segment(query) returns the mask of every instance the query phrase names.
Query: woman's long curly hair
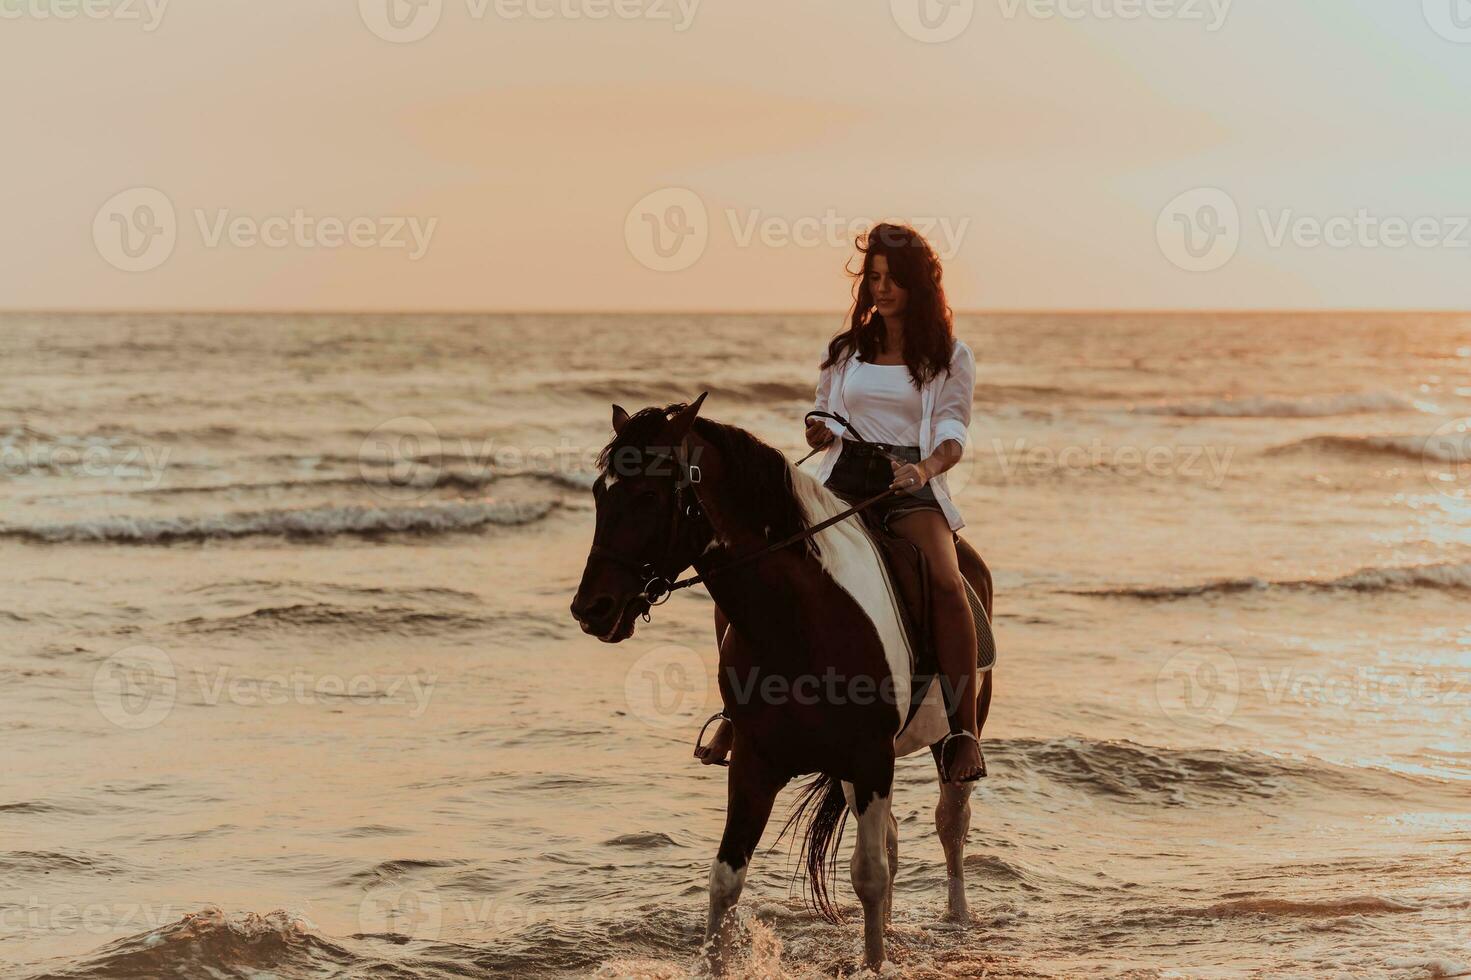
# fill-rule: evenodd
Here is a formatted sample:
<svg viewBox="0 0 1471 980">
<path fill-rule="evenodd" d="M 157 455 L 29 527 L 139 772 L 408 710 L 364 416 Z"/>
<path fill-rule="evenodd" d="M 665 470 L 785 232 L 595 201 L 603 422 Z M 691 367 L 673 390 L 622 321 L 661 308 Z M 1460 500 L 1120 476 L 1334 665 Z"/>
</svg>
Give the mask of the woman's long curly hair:
<svg viewBox="0 0 1471 980">
<path fill-rule="evenodd" d="M 909 293 L 904 313 L 904 361 L 917 388 L 941 372 L 949 369 L 954 342 L 952 315 L 943 290 L 941 264 L 935 252 L 918 232 L 907 226 L 881 222 L 854 242 L 863 258 L 860 270 L 847 269 L 854 280 L 854 299 L 849 329 L 833 338 L 822 366 L 827 367 L 856 352 L 863 360 L 872 362 L 882 350 L 886 330 L 883 318 L 876 309 L 868 279 L 876 257 L 885 256 L 891 277 Z"/>
</svg>

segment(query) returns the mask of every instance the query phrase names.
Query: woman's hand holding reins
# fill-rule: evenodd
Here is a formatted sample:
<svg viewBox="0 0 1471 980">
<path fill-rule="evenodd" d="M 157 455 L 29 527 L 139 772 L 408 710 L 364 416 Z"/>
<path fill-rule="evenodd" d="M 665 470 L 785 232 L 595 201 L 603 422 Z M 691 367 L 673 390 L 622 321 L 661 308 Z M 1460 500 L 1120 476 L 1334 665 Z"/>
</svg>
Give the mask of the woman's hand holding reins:
<svg viewBox="0 0 1471 980">
<path fill-rule="evenodd" d="M 894 478 L 889 489 L 898 489 L 911 494 L 918 492 L 928 483 L 931 477 L 929 473 L 922 462 L 917 464 L 909 463 L 900 464 L 896 461 L 891 460 L 891 466 L 894 471 Z"/>
<path fill-rule="evenodd" d="M 817 419 L 808 424 L 805 435 L 808 445 L 815 450 L 829 445 L 836 437 L 823 420 Z"/>
</svg>

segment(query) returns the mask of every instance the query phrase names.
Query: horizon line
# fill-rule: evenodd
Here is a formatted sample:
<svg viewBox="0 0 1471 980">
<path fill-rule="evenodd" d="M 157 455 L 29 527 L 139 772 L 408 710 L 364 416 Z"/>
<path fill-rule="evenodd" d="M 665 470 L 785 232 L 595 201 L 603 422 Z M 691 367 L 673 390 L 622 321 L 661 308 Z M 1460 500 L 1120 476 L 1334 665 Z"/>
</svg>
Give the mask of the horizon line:
<svg viewBox="0 0 1471 980">
<path fill-rule="evenodd" d="M 367 309 L 339 308 L 84 308 L 55 307 L 51 308 L 0 308 L 0 315 L 99 315 L 103 316 L 146 315 L 375 316 L 741 316 L 764 315 L 834 316 L 846 319 L 849 314 L 822 309 L 510 309 L 465 308 L 447 309 L 423 308 Z M 1471 309 L 1396 307 L 1248 307 L 1232 308 L 1146 307 L 999 307 L 952 310 L 954 316 L 1045 315 L 1267 315 L 1298 314 L 1471 315 Z"/>
</svg>

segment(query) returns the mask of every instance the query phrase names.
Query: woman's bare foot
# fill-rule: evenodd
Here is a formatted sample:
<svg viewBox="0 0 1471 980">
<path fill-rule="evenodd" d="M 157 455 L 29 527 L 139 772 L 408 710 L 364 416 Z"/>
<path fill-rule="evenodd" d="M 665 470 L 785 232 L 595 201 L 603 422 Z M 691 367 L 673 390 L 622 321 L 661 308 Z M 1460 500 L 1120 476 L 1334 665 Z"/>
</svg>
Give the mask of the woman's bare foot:
<svg viewBox="0 0 1471 980">
<path fill-rule="evenodd" d="M 696 749 L 694 754 L 705 765 L 715 765 L 724 762 L 729 753 L 733 739 L 733 728 L 729 721 L 721 720 L 715 730 L 709 743 Z"/>
<path fill-rule="evenodd" d="M 949 782 L 957 784 L 970 781 L 985 775 L 986 771 L 978 742 L 972 738 L 962 735 L 949 740 L 942 754 L 949 757 L 945 772 Z"/>
</svg>

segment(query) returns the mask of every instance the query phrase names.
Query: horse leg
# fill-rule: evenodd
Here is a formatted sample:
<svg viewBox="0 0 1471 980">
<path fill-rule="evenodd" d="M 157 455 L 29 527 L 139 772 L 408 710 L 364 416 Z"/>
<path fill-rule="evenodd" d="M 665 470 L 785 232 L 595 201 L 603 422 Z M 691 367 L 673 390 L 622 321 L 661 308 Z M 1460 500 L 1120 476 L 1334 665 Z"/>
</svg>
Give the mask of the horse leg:
<svg viewBox="0 0 1471 980">
<path fill-rule="evenodd" d="M 726 824 L 719 849 L 711 867 L 709 882 L 709 908 L 704 946 L 711 974 L 723 975 L 734 923 L 730 915 L 742 892 L 750 859 L 763 833 L 782 782 L 764 770 L 756 753 L 749 747 L 734 750 L 729 773 Z"/>
<path fill-rule="evenodd" d="M 893 899 L 895 881 L 897 877 L 898 861 L 898 825 L 897 820 L 890 806 L 886 839 L 886 848 L 888 860 L 888 887 L 884 910 L 884 921 L 887 925 L 892 921 Z"/>
<path fill-rule="evenodd" d="M 969 923 L 969 912 L 964 879 L 964 851 L 971 820 L 970 800 L 973 783 L 952 784 L 940 778 L 940 798 L 935 811 L 936 828 L 945 855 L 947 874 L 947 920 L 959 923 Z M 941 766 L 941 755 L 938 744 L 930 747 L 939 773 Z"/>
<path fill-rule="evenodd" d="M 885 939 L 886 907 L 890 896 L 891 878 L 888 860 L 887 841 L 891 816 L 891 801 L 887 789 L 882 795 L 868 788 L 860 794 L 853 784 L 844 781 L 843 788 L 850 810 L 857 814 L 858 831 L 856 844 L 850 866 L 852 884 L 864 910 L 865 966 L 879 973 L 885 960 Z"/>
</svg>

